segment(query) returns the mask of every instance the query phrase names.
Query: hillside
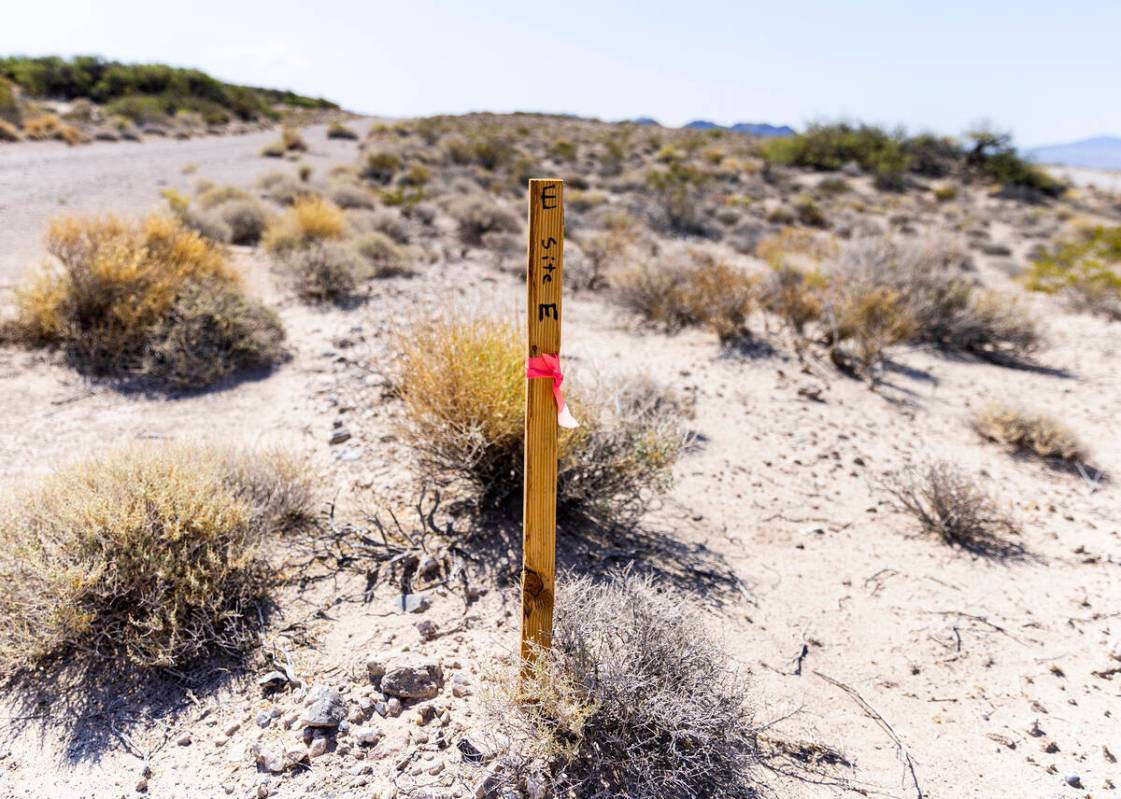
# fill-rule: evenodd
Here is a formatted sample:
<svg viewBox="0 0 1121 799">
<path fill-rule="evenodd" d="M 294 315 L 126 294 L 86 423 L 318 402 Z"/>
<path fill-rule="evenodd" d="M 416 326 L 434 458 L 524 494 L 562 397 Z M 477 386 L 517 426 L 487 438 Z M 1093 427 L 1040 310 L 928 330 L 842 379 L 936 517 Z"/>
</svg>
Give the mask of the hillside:
<svg viewBox="0 0 1121 799">
<path fill-rule="evenodd" d="M 210 128 L 212 132 L 231 125 L 275 122 L 294 112 L 312 113 L 338 111 L 337 104 L 322 98 L 312 98 L 287 90 L 238 85 L 221 81 L 199 70 L 160 64 L 127 64 L 90 55 L 70 58 L 12 56 L 0 57 L 0 142 L 25 139 L 58 139 L 73 144 L 93 138 L 131 138 L 139 129 Z"/>
<path fill-rule="evenodd" d="M 1028 151 L 1028 156 L 1039 163 L 1096 169 L 1121 170 L 1121 137 L 1109 136 L 1101 136 L 1073 142 L 1036 148 Z"/>
</svg>

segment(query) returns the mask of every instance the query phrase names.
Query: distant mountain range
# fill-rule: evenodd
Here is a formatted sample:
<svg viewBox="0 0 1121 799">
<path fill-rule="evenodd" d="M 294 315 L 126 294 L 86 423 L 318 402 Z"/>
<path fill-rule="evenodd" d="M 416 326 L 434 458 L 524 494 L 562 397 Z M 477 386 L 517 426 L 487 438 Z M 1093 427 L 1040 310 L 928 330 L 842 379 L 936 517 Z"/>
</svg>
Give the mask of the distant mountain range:
<svg viewBox="0 0 1121 799">
<path fill-rule="evenodd" d="M 1103 136 L 1074 142 L 1036 148 L 1026 151 L 1029 157 L 1039 163 L 1098 169 L 1121 170 L 1121 137 Z"/>
<path fill-rule="evenodd" d="M 747 135 L 763 137 L 777 137 L 794 135 L 795 131 L 787 125 L 777 126 L 766 123 L 737 123 L 731 126 L 723 126 L 707 120 L 694 120 L 682 126 L 683 128 L 700 130 L 719 129 Z M 657 120 L 647 117 L 643 117 L 632 120 L 635 124 L 646 125 L 661 125 Z"/>
</svg>

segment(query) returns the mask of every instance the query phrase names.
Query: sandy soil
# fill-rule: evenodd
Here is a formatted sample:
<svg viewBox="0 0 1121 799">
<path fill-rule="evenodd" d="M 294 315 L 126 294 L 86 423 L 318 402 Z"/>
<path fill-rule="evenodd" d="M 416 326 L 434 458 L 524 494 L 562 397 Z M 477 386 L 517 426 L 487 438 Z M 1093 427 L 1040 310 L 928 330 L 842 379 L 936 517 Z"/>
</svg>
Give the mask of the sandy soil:
<svg viewBox="0 0 1121 799">
<path fill-rule="evenodd" d="M 578 293 L 569 299 L 565 351 L 575 383 L 595 372 L 643 371 L 695 397 L 697 447 L 678 464 L 676 486 L 644 523 L 659 546 L 646 553 L 646 563 L 694 592 L 753 681 L 757 716 L 786 736 L 833 746 L 850 762 L 838 772 L 859 795 L 907 798 L 919 795 L 886 726 L 909 754 L 926 798 L 1116 796 L 1121 776 L 1121 675 L 1108 676 L 1121 633 L 1121 507 L 1116 488 L 1014 458 L 975 437 L 966 410 L 994 397 L 1013 397 L 1062 417 L 1092 445 L 1097 464 L 1108 473 L 1121 473 L 1121 365 L 1117 325 L 1067 314 L 1048 300 L 1035 301 L 1051 342 L 1039 360 L 1058 371 L 1011 370 L 916 349 L 898 352 L 888 388 L 878 394 L 821 364 L 805 370 L 785 351 L 753 358 L 723 354 L 710 334 L 651 335 L 600 298 Z M 378 281 L 367 302 L 351 310 L 310 311 L 273 284 L 262 256 L 244 249 L 237 261 L 280 311 L 294 345 L 295 359 L 267 378 L 173 400 L 127 395 L 85 381 L 41 355 L 0 350 L 0 392 L 6 406 L 0 436 L 0 471 L 11 484 L 117 442 L 148 438 L 294 442 L 310 452 L 325 481 L 354 501 L 412 497 L 407 453 L 394 438 L 395 407 L 384 395 L 391 326 L 439 302 L 511 313 L 523 298 L 520 281 L 476 260 L 432 263 L 418 277 Z M 92 747 L 7 707 L 0 719 L 0 797 L 130 796 L 150 753 L 149 796 L 252 796 L 256 785 L 228 750 L 209 743 L 218 719 L 250 717 L 260 704 L 238 684 L 180 707 L 177 713 Z M 59 208 L 138 210 L 157 204 L 160 186 L 184 187 L 200 176 L 245 184 L 275 165 L 255 155 L 271 133 L 233 139 L 102 145 L 70 150 L 43 144 L 0 150 L 0 274 L 7 278 L 34 257 L 41 223 Z M 318 634 L 294 657 L 303 673 L 328 680 L 392 639 L 435 653 L 477 680 L 487 661 L 516 646 L 515 593 L 500 582 L 466 615 L 454 596 L 438 592 L 429 617 L 457 633 L 417 644 L 412 618 L 391 612 L 387 593 L 365 605 L 345 583 L 284 610 L 284 619 L 310 620 Z M 981 474 L 1023 523 L 1026 560 L 999 564 L 966 555 L 918 535 L 913 521 L 888 507 L 876 481 L 928 455 L 947 458 Z M 332 768 L 343 774 L 342 758 L 328 757 L 307 773 L 273 786 L 275 796 L 373 796 L 373 785 L 332 782 Z M 354 158 L 354 143 L 329 142 L 318 131 L 306 160 L 320 168 Z M 837 796 L 841 789 L 786 779 L 776 794 L 791 797 Z M 355 437 L 341 447 L 327 444 L 333 420 L 342 417 Z M 562 530 L 562 552 L 589 560 Z M 825 676 L 851 687 L 880 721 Z M 188 747 L 174 743 L 185 730 L 195 738 Z M 198 165 L 194 176 L 178 174 L 184 162 Z"/>
</svg>

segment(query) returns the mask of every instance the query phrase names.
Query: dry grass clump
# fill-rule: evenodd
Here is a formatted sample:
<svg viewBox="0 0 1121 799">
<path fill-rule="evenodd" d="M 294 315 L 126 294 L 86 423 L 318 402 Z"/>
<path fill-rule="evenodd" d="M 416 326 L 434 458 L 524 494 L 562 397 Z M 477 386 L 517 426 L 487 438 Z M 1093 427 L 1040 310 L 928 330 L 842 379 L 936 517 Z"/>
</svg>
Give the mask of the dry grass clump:
<svg viewBox="0 0 1121 799">
<path fill-rule="evenodd" d="M 583 576 L 563 580 L 558 592 L 551 650 L 541 653 L 528 679 L 509 678 L 502 693 L 492 699 L 487 708 L 493 730 L 510 741 L 497 782 L 529 778 L 546 789 L 546 795 L 605 799 L 622 796 L 638 799 L 752 796 L 759 750 L 744 683 L 721 646 L 706 633 L 703 616 L 682 598 L 639 576 L 615 573 L 599 584 Z"/>
<path fill-rule="evenodd" d="M 376 204 L 376 199 L 372 193 L 363 187 L 350 184 L 340 184 L 331 188 L 329 195 L 331 201 L 341 208 L 348 209 L 373 209 Z"/>
<path fill-rule="evenodd" d="M 4 119 L 0 119 L 0 142 L 17 142 L 21 141 L 23 137 L 18 127 Z"/>
<path fill-rule="evenodd" d="M 354 247 L 358 254 L 374 268 L 374 277 L 386 277 L 412 274 L 413 270 L 407 265 L 405 251 L 399 246 L 387 235 L 379 231 L 372 231 L 357 237 L 354 243 Z"/>
<path fill-rule="evenodd" d="M 79 144 L 84 141 L 81 131 L 76 127 L 64 122 L 54 114 L 45 114 L 23 121 L 23 134 L 28 139 L 37 141 L 50 140 L 62 141 L 71 146 Z"/>
<path fill-rule="evenodd" d="M 967 474 L 954 465 L 944 462 L 933 462 L 921 467 L 910 467 L 894 475 L 885 486 L 900 508 L 917 519 L 925 531 L 939 536 L 944 542 L 980 555 L 1006 557 L 1022 553 L 1021 546 L 1008 540 L 1010 536 L 1018 536 L 1020 531 L 1014 520 L 999 508 L 994 499 L 978 486 L 978 477 Z"/>
<path fill-rule="evenodd" d="M 306 197 L 298 200 L 265 234 L 263 243 L 275 260 L 290 277 L 299 296 L 311 302 L 341 302 L 351 298 L 368 270 L 363 259 L 353 246 L 344 241 L 347 234 L 347 221 L 343 212 L 330 202 L 318 197 Z"/>
<path fill-rule="evenodd" d="M 423 470 L 435 476 L 460 479 L 474 487 L 484 504 L 500 503 L 520 494 L 522 485 L 525 381 L 524 341 L 516 326 L 496 320 L 481 318 L 449 322 L 438 320 L 419 325 L 400 337 L 397 347 L 401 355 L 398 391 L 405 407 L 404 435 L 419 457 Z M 686 443 L 681 406 L 654 386 L 626 383 L 606 387 L 595 393 L 574 391 L 566 380 L 566 394 L 582 426 L 559 432 L 558 503 L 563 509 L 606 518 L 618 518 L 641 512 L 651 495 L 667 487 L 673 464 Z"/>
<path fill-rule="evenodd" d="M 239 276 L 230 265 L 224 252 L 173 219 L 155 216 L 134 223 L 111 217 L 94 218 L 68 217 L 53 221 L 46 236 L 47 250 L 55 259 L 16 292 L 17 315 L 11 325 L 15 338 L 29 344 L 61 347 L 79 369 L 97 375 L 153 378 L 174 388 L 203 387 L 239 370 L 271 366 L 284 358 L 283 329 L 275 313 L 244 295 Z"/>
<path fill-rule="evenodd" d="M 485 235 L 493 233 L 515 233 L 521 231 L 521 223 L 519 217 L 507 207 L 484 195 L 472 195 L 464 197 L 458 197 L 449 204 L 448 210 L 451 216 L 457 220 L 459 237 L 463 243 L 472 246 L 481 246 Z"/>
<path fill-rule="evenodd" d="M 757 279 L 724 260 L 699 249 L 686 248 L 672 251 L 661 258 L 646 258 L 633 261 L 611 272 L 610 282 L 618 302 L 640 315 L 647 321 L 671 332 L 692 326 L 706 326 L 716 332 L 723 342 L 746 335 L 746 322 L 755 304 L 757 292 Z"/>
<path fill-rule="evenodd" d="M 330 139 L 336 139 L 353 140 L 358 138 L 357 132 L 352 128 L 346 125 L 341 120 L 335 120 L 328 126 L 326 136 Z"/>
<path fill-rule="evenodd" d="M 860 239 L 847 243 L 828 268 L 833 298 L 829 302 L 837 332 L 844 338 L 846 326 L 858 336 L 865 322 L 874 326 L 870 336 L 885 346 L 906 340 L 933 344 L 944 350 L 966 352 L 994 361 L 1022 361 L 1037 349 L 1041 339 L 1035 321 L 1016 300 L 978 291 L 975 282 L 967 276 L 968 260 L 964 251 L 951 242 L 939 239 L 912 243 L 882 237 Z"/>
<path fill-rule="evenodd" d="M 280 255 L 312 245 L 343 238 L 346 232 L 346 217 L 338 207 L 323 198 L 311 196 L 298 199 L 266 232 L 263 241 L 264 245 L 271 253 Z"/>
<path fill-rule="evenodd" d="M 315 194 L 310 188 L 294 176 L 284 172 L 274 171 L 261 176 L 257 179 L 256 184 L 268 199 L 282 205 L 291 205 L 299 199 Z"/>
<path fill-rule="evenodd" d="M 235 654 L 252 645 L 273 576 L 262 546 L 271 535 L 309 519 L 311 488 L 301 464 L 276 452 L 262 457 L 199 447 L 177 445 L 163 448 L 132 448 L 63 469 L 34 489 L 13 498 L 0 520 L 0 573 L 7 587 L 0 602 L 0 670 L 7 672 L 65 658 L 120 659 L 142 668 L 179 667 L 220 652 Z"/>
<path fill-rule="evenodd" d="M 1012 447 L 1016 451 L 1046 460 L 1085 465 L 1089 457 L 1084 445 L 1072 431 L 1060 422 L 1046 414 L 1031 412 L 999 402 L 992 402 L 975 414 L 972 421 L 974 429 L 985 439 Z"/>
<path fill-rule="evenodd" d="M 269 144 L 262 150 L 261 154 L 266 157 L 282 157 L 292 152 L 306 152 L 308 147 L 301 134 L 296 128 L 285 126 L 281 132 L 281 138 L 277 141 Z"/>
</svg>

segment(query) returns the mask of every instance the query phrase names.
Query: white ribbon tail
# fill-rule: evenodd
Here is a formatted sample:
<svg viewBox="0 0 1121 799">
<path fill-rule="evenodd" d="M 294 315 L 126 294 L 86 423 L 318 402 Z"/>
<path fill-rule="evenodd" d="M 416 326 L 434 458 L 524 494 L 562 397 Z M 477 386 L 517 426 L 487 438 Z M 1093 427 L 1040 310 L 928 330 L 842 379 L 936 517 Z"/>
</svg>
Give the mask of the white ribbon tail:
<svg viewBox="0 0 1121 799">
<path fill-rule="evenodd" d="M 571 414 L 568 407 L 567 401 L 558 411 L 558 425 L 562 428 L 572 429 L 576 428 L 580 425 Z"/>
</svg>

